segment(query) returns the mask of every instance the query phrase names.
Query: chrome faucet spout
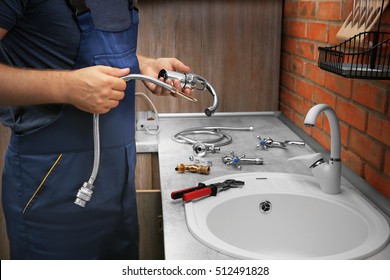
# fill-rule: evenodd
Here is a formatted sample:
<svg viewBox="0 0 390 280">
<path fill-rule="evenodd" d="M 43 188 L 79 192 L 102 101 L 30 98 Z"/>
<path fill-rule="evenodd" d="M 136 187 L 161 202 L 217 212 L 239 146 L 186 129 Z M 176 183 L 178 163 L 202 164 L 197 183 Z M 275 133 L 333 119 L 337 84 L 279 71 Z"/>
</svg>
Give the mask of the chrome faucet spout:
<svg viewBox="0 0 390 280">
<path fill-rule="evenodd" d="M 303 123 L 307 126 L 314 126 L 317 118 L 320 113 L 324 112 L 328 120 L 330 127 L 331 141 L 330 158 L 334 160 L 340 160 L 341 154 L 341 141 L 340 130 L 337 116 L 333 109 L 329 105 L 325 104 L 318 104 L 311 108 L 308 112 Z"/>
</svg>

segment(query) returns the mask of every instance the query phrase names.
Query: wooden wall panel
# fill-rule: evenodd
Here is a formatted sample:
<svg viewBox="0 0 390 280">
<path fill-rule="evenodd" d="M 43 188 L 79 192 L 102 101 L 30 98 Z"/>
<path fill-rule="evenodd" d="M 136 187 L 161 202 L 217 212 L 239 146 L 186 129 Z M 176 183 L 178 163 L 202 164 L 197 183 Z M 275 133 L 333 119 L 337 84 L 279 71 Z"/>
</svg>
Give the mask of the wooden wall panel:
<svg viewBox="0 0 390 280">
<path fill-rule="evenodd" d="M 278 110 L 279 69 L 280 55 L 282 1 L 266 0 L 223 0 L 184 1 L 178 0 L 167 1 L 155 0 L 140 0 L 138 4 L 140 11 L 139 44 L 139 53 L 153 57 L 177 57 L 192 68 L 192 72 L 201 75 L 211 83 L 219 95 L 220 101 L 219 111 L 223 112 L 246 111 L 259 111 Z M 207 92 L 201 93 L 197 92 L 193 94 L 199 101 L 196 105 L 186 100 L 149 95 L 155 104 L 159 112 L 203 112 L 205 108 L 211 105 L 211 97 Z M 137 90 L 147 92 L 141 82 L 137 82 Z M 138 109 L 144 109 L 146 104 L 142 101 L 137 102 Z"/>
</svg>

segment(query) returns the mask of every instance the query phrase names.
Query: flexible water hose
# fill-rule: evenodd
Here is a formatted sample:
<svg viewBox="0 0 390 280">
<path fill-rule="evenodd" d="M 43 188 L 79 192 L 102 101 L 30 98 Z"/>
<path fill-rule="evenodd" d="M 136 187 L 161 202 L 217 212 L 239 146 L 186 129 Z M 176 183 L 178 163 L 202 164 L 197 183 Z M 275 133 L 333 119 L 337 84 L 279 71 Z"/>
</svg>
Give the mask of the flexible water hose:
<svg viewBox="0 0 390 280">
<path fill-rule="evenodd" d="M 76 196 L 74 203 L 82 207 L 85 207 L 87 202 L 91 199 L 93 192 L 94 186 L 94 182 L 97 177 L 100 164 L 100 143 L 99 120 L 99 114 L 93 114 L 93 127 L 94 149 L 94 159 L 92 172 L 88 181 L 83 183 L 83 186 L 79 190 Z M 132 80 L 141 80 L 149 82 L 168 90 L 174 95 L 179 95 L 193 102 L 197 101 L 196 99 L 186 95 L 179 91 L 174 87 L 159 80 L 151 77 L 140 74 L 130 74 L 122 77 L 125 82 Z"/>
</svg>

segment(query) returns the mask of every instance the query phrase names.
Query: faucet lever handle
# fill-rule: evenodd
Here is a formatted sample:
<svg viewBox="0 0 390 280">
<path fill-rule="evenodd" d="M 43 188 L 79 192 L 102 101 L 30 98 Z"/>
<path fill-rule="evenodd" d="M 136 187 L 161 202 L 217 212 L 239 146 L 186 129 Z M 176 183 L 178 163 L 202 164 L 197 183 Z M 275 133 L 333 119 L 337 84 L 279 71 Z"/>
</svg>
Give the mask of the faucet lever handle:
<svg viewBox="0 0 390 280">
<path fill-rule="evenodd" d="M 304 162 L 306 166 L 310 168 L 318 162 L 321 161 L 323 161 L 323 157 L 321 153 L 315 153 L 313 154 L 304 155 L 293 157 L 288 159 L 288 161 L 291 161 L 300 160 Z"/>
</svg>

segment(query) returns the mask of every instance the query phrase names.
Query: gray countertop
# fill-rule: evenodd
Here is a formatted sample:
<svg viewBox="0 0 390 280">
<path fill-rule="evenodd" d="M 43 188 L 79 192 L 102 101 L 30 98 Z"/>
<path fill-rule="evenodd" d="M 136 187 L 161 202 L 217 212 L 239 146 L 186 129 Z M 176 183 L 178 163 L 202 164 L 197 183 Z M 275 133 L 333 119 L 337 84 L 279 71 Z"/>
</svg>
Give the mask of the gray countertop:
<svg viewBox="0 0 390 280">
<path fill-rule="evenodd" d="M 257 134 L 264 138 L 269 137 L 277 141 L 292 140 L 301 140 L 295 133 L 278 118 L 279 112 L 266 112 L 262 113 L 221 113 L 208 118 L 200 114 L 160 114 L 160 126 L 161 130 L 159 135 L 147 135 L 143 132 L 137 132 L 136 138 L 137 142 L 137 152 L 158 152 L 159 156 L 161 189 L 163 213 L 165 255 L 166 259 L 232 259 L 232 258 L 207 247 L 195 239 L 188 230 L 186 224 L 184 206 L 182 200 L 172 200 L 170 196 L 172 191 L 188 187 L 195 186 L 200 182 L 213 178 L 229 174 L 248 172 L 285 172 L 312 176 L 308 169 L 302 168 L 302 164 L 296 161 L 287 162 L 287 158 L 315 152 L 307 145 L 305 147 L 289 146 L 285 149 L 274 148 L 264 151 L 255 147 L 258 143 Z M 211 160 L 213 164 L 209 175 L 204 175 L 186 172 L 181 174 L 174 170 L 178 163 L 192 164 L 189 158 L 193 153 L 191 145 L 178 143 L 171 139 L 173 135 L 183 130 L 202 126 L 211 126 L 254 127 L 253 131 L 224 131 L 232 136 L 233 142 L 226 146 L 222 146 L 219 153 L 208 153 L 204 159 Z M 229 154 L 231 149 L 238 155 L 244 154 L 248 157 L 262 157 L 265 165 L 242 165 L 242 171 L 237 171 L 231 166 L 224 165 L 221 160 L 222 156 Z M 390 245 L 383 250 L 370 259 L 390 259 Z M 349 188 L 354 188 L 346 179 L 342 177 L 342 185 Z"/>
</svg>

